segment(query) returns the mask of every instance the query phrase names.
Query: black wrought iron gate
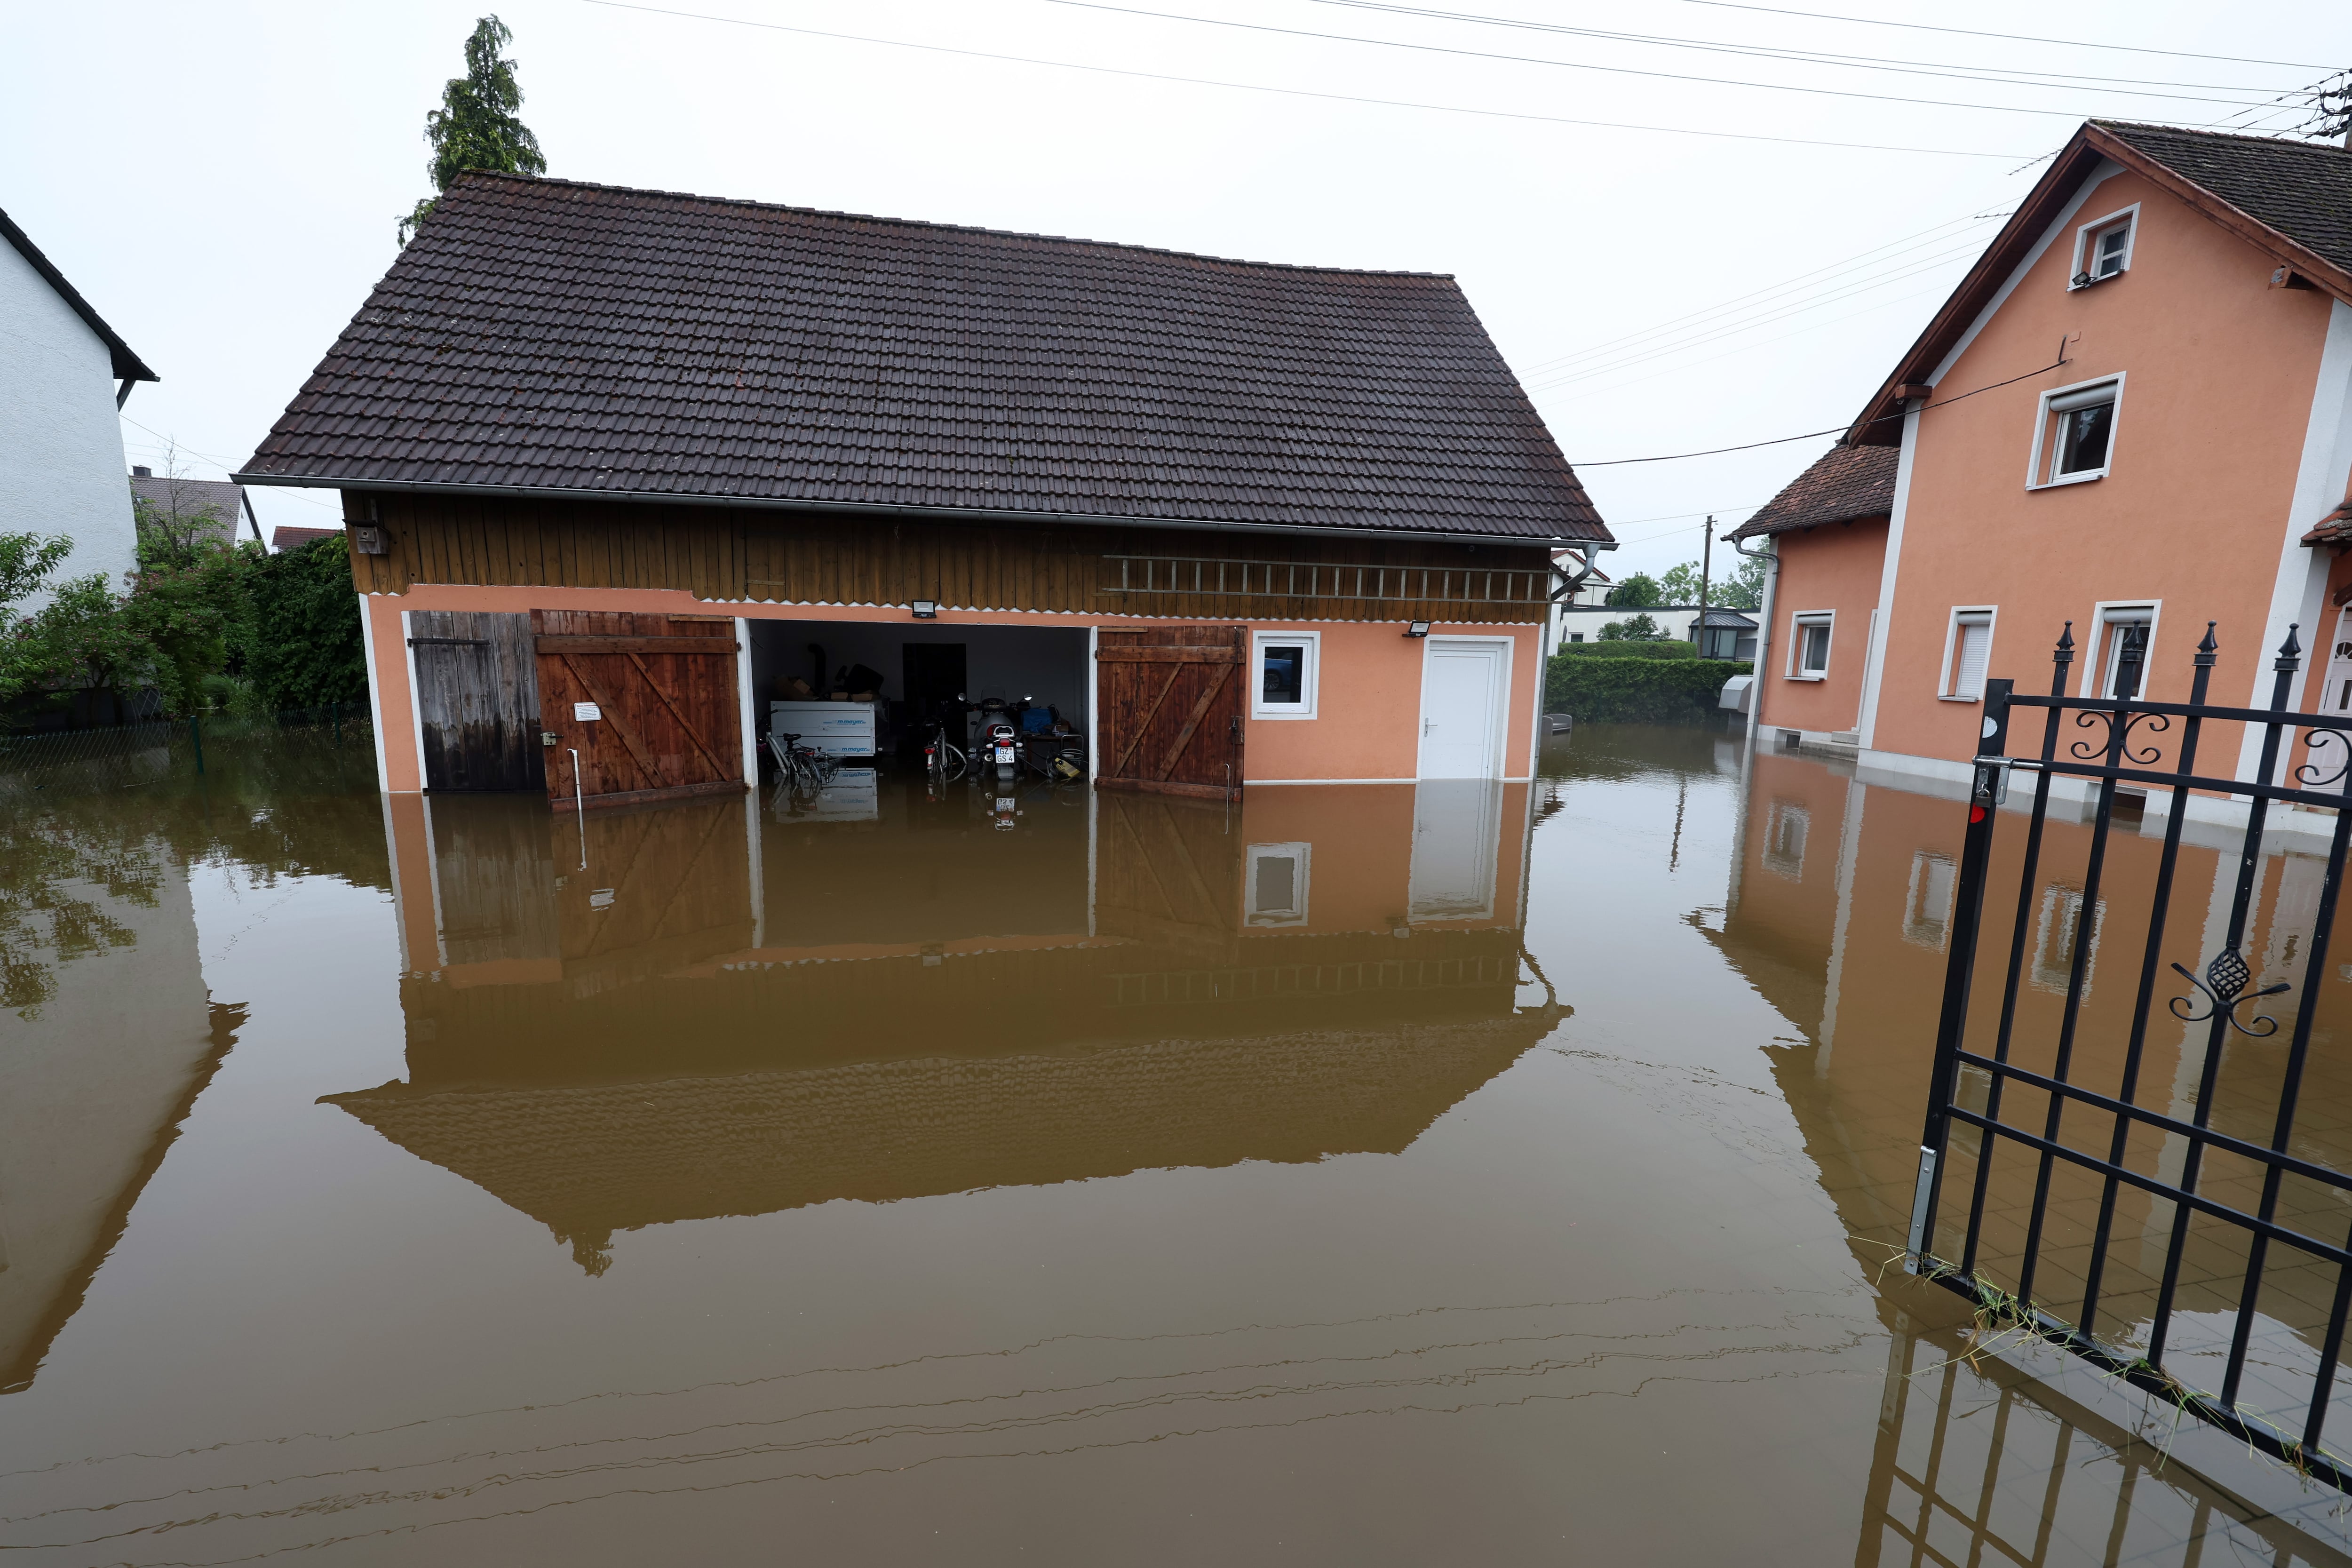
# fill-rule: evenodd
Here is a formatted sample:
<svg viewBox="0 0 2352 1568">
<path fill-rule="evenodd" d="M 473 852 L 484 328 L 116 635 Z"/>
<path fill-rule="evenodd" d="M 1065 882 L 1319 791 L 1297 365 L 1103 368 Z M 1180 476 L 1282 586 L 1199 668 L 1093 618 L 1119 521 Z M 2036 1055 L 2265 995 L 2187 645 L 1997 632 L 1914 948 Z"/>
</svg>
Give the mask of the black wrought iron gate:
<svg viewBox="0 0 2352 1568">
<path fill-rule="evenodd" d="M 2287 705 L 2301 654 L 2293 627 L 2273 659 L 2269 708 L 2216 707 L 2207 696 L 2220 653 L 2209 622 L 2186 703 L 2143 700 L 2137 642 L 2118 637 L 2099 694 L 2066 695 L 2075 651 L 2071 624 L 2057 646 L 2049 696 L 2016 695 L 2011 680 L 1988 681 L 1908 1243 L 1908 1268 L 1970 1300 L 1992 1320 L 2057 1345 L 2342 1489 L 2352 1490 L 2352 1462 L 2326 1447 L 2352 1285 L 2352 1007 L 2326 995 L 2330 942 L 2352 823 L 2352 717 L 2294 713 Z M 2203 933 L 2170 917 L 2184 857 L 2211 855 L 2211 897 Z M 2128 997 L 2103 978 L 2099 1007 L 2087 1005 L 2095 953 L 2102 944 L 2137 960 Z M 2326 841 L 2325 858 L 2264 856 L 2264 832 L 2292 826 Z M 2038 752 L 2010 757 L 2010 731 L 2039 709 Z M 2250 921 L 2270 886 L 2268 951 L 2249 961 Z M 2183 850 L 2192 815 L 2203 837 L 2226 832 L 2231 848 Z M 2052 832 L 2053 789 L 2083 824 Z M 2003 811 L 2011 787 L 2031 779 L 2030 809 Z M 2144 805 L 2143 823 L 2118 824 L 2118 796 Z M 2289 869 L 2316 896 L 2286 909 Z M 2336 1412 L 2337 1440 L 2352 1454 L 2352 1407 Z M 1995 856 L 1996 832 L 2022 828 L 2022 844 Z M 2015 912 L 1998 907 L 2014 879 Z M 2161 808 L 2160 849 L 2147 843 Z"/>
</svg>

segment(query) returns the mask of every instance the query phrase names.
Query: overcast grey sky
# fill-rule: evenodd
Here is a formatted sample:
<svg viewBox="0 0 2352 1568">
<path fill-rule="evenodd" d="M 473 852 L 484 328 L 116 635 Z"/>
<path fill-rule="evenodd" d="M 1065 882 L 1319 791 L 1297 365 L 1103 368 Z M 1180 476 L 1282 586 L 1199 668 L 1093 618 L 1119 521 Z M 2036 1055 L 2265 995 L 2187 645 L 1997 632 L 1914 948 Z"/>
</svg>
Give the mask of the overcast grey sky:
<svg viewBox="0 0 2352 1568">
<path fill-rule="evenodd" d="M 1143 0 L 1125 9 L 1036 0 L 678 0 L 666 10 L 588 0 L 502 0 L 532 126 L 557 176 L 1293 262 L 1456 274 L 1622 542 L 1611 571 L 1659 570 L 1697 552 L 1699 512 L 1731 521 L 1766 500 L 1828 443 L 1826 438 L 1694 461 L 1599 468 L 1600 460 L 1728 446 L 1840 425 L 1850 417 L 2037 172 L 2086 114 L 2192 124 L 2263 122 L 2258 105 L 2352 62 L 2352 8 L 2334 0 L 2262 5 L 1786 0 L 1847 16 L 2184 52 L 2187 58 L 1797 16 L 1710 0 L 1433 0 L 1420 7 L 1295 0 Z M 270 1 L 17 5 L 0 58 L 0 202 L 164 380 L 132 394 L 123 430 L 132 462 L 158 463 L 170 438 L 194 476 L 214 479 L 246 458 L 395 254 L 395 218 L 428 190 L 421 130 L 482 3 L 359 5 Z M 329 521 L 330 495 L 257 491 L 264 524 Z M 1878 66 L 1759 57 L 1758 48 L 1870 58 Z M 1562 119 L 1734 135 L 1600 128 Z"/>
</svg>

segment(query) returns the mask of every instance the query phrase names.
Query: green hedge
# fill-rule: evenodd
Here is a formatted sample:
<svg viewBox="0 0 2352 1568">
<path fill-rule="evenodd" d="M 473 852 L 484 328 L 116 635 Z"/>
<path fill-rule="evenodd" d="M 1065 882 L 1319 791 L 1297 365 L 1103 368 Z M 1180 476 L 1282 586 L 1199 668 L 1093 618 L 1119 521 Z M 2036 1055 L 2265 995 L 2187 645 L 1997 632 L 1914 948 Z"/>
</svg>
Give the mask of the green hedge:
<svg viewBox="0 0 2352 1568">
<path fill-rule="evenodd" d="M 1749 661 L 1657 658 L 1654 657 L 1601 658 L 1580 656 L 1552 658 L 1545 686 L 1545 710 L 1572 714 L 1579 721 L 1689 721 L 1719 712 L 1717 701 L 1722 686 L 1731 676 L 1753 672 Z"/>
<path fill-rule="evenodd" d="M 1649 641 L 1596 641 L 1563 644 L 1557 651 L 1559 655 L 1572 658 L 1594 658 L 1695 659 L 1698 656 L 1696 644 L 1683 640 Z"/>
</svg>

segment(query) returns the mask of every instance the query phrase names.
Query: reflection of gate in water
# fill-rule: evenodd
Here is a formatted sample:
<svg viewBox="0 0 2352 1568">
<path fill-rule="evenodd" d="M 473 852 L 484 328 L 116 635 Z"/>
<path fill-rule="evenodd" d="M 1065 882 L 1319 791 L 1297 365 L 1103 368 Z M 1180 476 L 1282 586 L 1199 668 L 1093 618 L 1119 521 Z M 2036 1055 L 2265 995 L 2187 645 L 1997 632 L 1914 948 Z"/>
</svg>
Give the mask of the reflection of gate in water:
<svg viewBox="0 0 2352 1568">
<path fill-rule="evenodd" d="M 2352 1296 L 2352 1181 L 2343 1107 L 2352 1089 L 2318 1012 L 2352 813 L 2336 813 L 2352 751 L 2352 716 L 2295 714 L 2287 705 L 2300 655 L 2293 630 L 2277 655 L 2269 708 L 2242 710 L 2206 701 L 2219 651 L 2209 626 L 2187 704 L 2144 698 L 2135 643 L 2120 644 L 2123 666 L 2097 687 L 2127 696 L 2066 695 L 2074 650 L 2070 632 L 2059 641 L 2050 696 L 2016 696 L 2009 680 L 1988 682 L 1908 1244 L 1909 1268 L 1971 1300 L 1998 1322 L 2021 1327 L 2340 1489 L 2352 1489 L 2352 1464 L 2325 1447 Z M 2328 807 L 2329 849 L 2308 896 L 2308 929 L 2250 958 L 2245 950 L 2267 826 L 2294 828 L 2295 806 Z M 2229 916 L 2201 936 L 2167 924 L 2182 835 L 2192 811 L 2227 821 L 2238 851 Z M 2146 908 L 2105 907 L 2102 885 L 2118 789 L 2147 790 L 2149 815 L 2165 806 L 2155 889 Z M 2084 865 L 2058 882 L 2042 861 L 2053 784 L 2063 779 L 2087 794 L 2092 829 Z M 1992 848 L 2010 774 L 2034 779 L 2020 857 L 1998 874 L 2014 910 L 1991 909 Z M 2138 953 L 2136 991 L 2088 1011 L 2090 971 L 2099 945 Z M 2199 770 L 2199 750 L 2232 751 L 2243 724 L 2260 750 L 2250 781 Z M 2179 1089 L 2143 1069 L 2168 1016 L 2180 1022 Z M 2045 712 L 2038 757 L 2006 757 L 2010 721 L 2025 708 Z M 1998 1007 L 1971 1005 L 1980 967 Z M 1977 951 L 1989 913 L 2008 937 Z"/>
<path fill-rule="evenodd" d="M 2211 1485 L 2158 1447 L 1990 1357 L 1968 1361 L 1958 1344 L 1941 1346 L 1916 1335 L 1899 1312 L 1889 1342 L 1886 1379 L 1855 1562 L 1858 1568 L 1899 1564 L 2040 1565 L 2054 1561 L 2144 1562 L 2269 1563 L 2282 1567 L 2341 1561 L 2334 1551 Z"/>
</svg>

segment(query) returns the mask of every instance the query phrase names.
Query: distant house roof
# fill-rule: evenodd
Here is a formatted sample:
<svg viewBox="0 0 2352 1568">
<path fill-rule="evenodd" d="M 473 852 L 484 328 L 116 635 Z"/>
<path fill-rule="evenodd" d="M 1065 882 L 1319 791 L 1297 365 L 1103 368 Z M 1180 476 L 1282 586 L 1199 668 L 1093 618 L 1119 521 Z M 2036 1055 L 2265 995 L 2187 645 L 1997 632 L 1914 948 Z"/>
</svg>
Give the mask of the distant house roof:
<svg viewBox="0 0 2352 1568">
<path fill-rule="evenodd" d="M 1835 445 L 1727 537 L 1738 540 L 1890 514 L 1892 507 L 1899 451 L 1888 447 Z"/>
<path fill-rule="evenodd" d="M 2047 231 L 2076 188 L 2106 159 L 2131 169 L 2271 258 L 2289 274 L 2352 305 L 2352 150 L 2339 145 L 2118 121 L 2092 121 L 2081 127 L 1864 407 L 1845 437 L 1850 442 L 1892 447 L 1900 444 L 1902 405 L 1897 389 L 1927 384 L 1942 361 Z"/>
<path fill-rule="evenodd" d="M 0 237 L 5 237 L 110 349 L 112 376 L 119 381 L 156 381 L 160 379 L 103 320 L 5 212 L 0 209 Z"/>
<path fill-rule="evenodd" d="M 793 506 L 935 510 L 976 516 L 1506 538 L 1535 542 L 1609 537 L 1585 492 L 1453 278 L 1241 262 L 1149 248 L 474 172 L 454 183 L 238 477 L 251 482 L 482 490 Z"/>
<path fill-rule="evenodd" d="M 2318 522 L 2304 536 L 2303 544 L 2352 546 L 2352 500 L 2348 500 Z"/>
<path fill-rule="evenodd" d="M 241 487 L 231 481 L 215 481 L 135 473 L 128 479 L 132 493 L 170 517 L 193 520 L 209 515 L 232 542 L 240 522 L 243 497 Z"/>
<path fill-rule="evenodd" d="M 273 529 L 270 542 L 271 551 L 279 552 L 300 548 L 319 540 L 341 536 L 344 531 L 340 529 L 288 525 L 276 525 Z"/>
<path fill-rule="evenodd" d="M 1756 621 L 1739 611 L 1727 608 L 1710 606 L 1704 613 L 1699 621 L 1704 628 L 1730 628 L 1754 630 L 1759 626 Z"/>
</svg>

